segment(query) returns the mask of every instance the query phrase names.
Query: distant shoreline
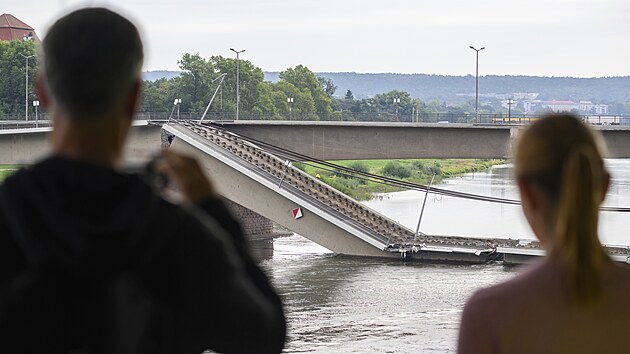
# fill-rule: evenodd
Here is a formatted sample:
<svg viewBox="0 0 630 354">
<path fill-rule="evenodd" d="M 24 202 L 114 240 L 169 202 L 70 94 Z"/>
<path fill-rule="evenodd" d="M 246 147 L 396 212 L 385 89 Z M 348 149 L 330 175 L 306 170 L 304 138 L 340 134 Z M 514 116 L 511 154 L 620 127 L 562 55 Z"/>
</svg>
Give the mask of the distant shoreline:
<svg viewBox="0 0 630 354">
<path fill-rule="evenodd" d="M 337 88 L 334 97 L 342 98 L 349 89 L 356 99 L 368 98 L 380 93 L 396 90 L 408 92 L 412 98 L 418 98 L 425 101 L 436 100 L 441 103 L 462 102 L 473 97 L 475 90 L 475 77 L 471 75 L 410 74 L 394 73 L 318 72 L 316 75 L 332 80 Z M 600 77 L 559 77 L 512 75 L 485 75 L 481 74 L 479 80 L 479 88 L 480 98 L 484 95 L 511 95 L 515 93 L 538 93 L 539 99 L 548 100 L 571 100 L 576 101 L 587 100 L 599 103 L 626 102 L 630 101 L 630 76 Z M 145 80 L 154 81 L 162 78 L 171 79 L 179 76 L 180 71 L 147 71 L 142 73 Z M 267 81 L 275 82 L 279 80 L 279 72 L 266 71 L 263 78 Z"/>
</svg>

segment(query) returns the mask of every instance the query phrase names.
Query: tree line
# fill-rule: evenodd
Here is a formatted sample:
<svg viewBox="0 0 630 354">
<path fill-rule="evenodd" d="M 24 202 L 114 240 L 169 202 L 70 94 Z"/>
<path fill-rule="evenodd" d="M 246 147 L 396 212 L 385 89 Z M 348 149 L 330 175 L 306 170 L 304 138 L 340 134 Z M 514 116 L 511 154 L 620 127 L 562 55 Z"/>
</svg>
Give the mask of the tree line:
<svg viewBox="0 0 630 354">
<path fill-rule="evenodd" d="M 319 76 L 303 65 L 281 71 L 276 82 L 265 81 L 263 71 L 247 60 L 238 61 L 241 119 L 329 120 L 394 121 L 436 120 L 436 113 L 459 115 L 466 113 L 474 114 L 474 102 L 467 101 L 457 105 L 448 106 L 435 100 L 427 102 L 412 97 L 408 92 L 397 90 L 377 94 L 370 98 L 356 99 L 350 89 L 341 97 L 336 97 L 337 86 L 331 79 Z M 213 95 L 216 95 L 208 111 L 211 118 L 234 119 L 236 109 L 236 76 L 237 64 L 236 59 L 215 56 L 205 59 L 198 54 L 183 54 L 183 58 L 177 62 L 182 73 L 178 76 L 168 79 L 164 78 L 153 81 L 145 81 L 143 88 L 143 101 L 138 111 L 147 114 L 166 113 L 173 112 L 175 101 L 181 99 L 178 109 L 182 112 L 194 112 L 196 116 L 204 112 Z M 222 74 L 226 74 L 223 84 L 219 87 L 220 78 Z"/>
<path fill-rule="evenodd" d="M 236 110 L 237 68 L 238 63 L 240 102 L 239 109 L 242 119 L 323 120 L 368 121 L 429 121 L 448 120 L 454 122 L 468 122 L 475 118 L 475 99 L 462 100 L 456 103 L 448 103 L 436 99 L 426 100 L 415 98 L 407 91 L 395 89 L 366 98 L 357 99 L 350 89 L 337 95 L 337 86 L 330 77 L 319 76 L 302 64 L 280 72 L 276 82 L 266 81 L 262 70 L 249 61 L 215 56 L 206 59 L 197 54 L 186 53 L 177 63 L 181 71 L 179 76 L 170 79 L 164 78 L 152 81 L 145 80 L 142 89 L 142 100 L 137 112 L 142 114 L 165 118 L 176 110 L 197 117 L 204 112 L 213 95 L 217 93 L 208 111 L 208 119 L 234 119 Z M 0 41 L 0 119 L 23 119 L 25 114 L 26 57 L 30 57 L 28 72 L 28 95 L 30 116 L 33 114 L 32 101 L 37 99 L 33 83 L 38 62 L 36 43 L 32 41 Z M 505 114 L 499 101 L 491 103 L 479 105 L 479 114 Z M 612 106 L 611 113 L 630 113 L 630 103 L 618 102 Z M 517 107 L 512 113 L 516 115 L 521 113 Z M 182 100 L 178 106 L 174 105 L 175 99 Z M 220 78 L 223 74 L 225 78 L 219 87 Z"/>
</svg>

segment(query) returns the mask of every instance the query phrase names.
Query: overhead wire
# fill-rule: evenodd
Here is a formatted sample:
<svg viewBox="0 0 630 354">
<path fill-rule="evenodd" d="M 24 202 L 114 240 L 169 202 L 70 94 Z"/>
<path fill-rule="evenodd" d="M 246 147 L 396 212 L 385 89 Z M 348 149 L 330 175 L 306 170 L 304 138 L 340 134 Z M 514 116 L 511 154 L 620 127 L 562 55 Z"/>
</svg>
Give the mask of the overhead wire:
<svg viewBox="0 0 630 354">
<path fill-rule="evenodd" d="M 215 128 L 223 130 L 280 158 L 300 163 L 309 166 L 331 172 L 340 175 L 350 177 L 357 179 L 405 189 L 421 191 L 427 191 L 432 194 L 446 196 L 468 200 L 489 202 L 510 205 L 521 205 L 519 200 L 495 197 L 462 192 L 410 182 L 357 170 L 349 167 L 318 159 L 286 149 L 254 138 L 234 133 L 220 126 L 213 125 Z M 614 207 L 601 207 L 600 210 L 610 212 L 630 212 L 630 207 Z"/>
</svg>

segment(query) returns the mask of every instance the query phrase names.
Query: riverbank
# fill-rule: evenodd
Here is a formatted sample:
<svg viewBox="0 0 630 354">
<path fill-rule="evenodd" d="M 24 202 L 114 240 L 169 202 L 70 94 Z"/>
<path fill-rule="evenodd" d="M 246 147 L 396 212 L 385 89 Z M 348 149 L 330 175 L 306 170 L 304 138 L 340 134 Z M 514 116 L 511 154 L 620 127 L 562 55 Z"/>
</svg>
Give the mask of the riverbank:
<svg viewBox="0 0 630 354">
<path fill-rule="evenodd" d="M 18 170 L 21 166 L 17 165 L 0 165 L 0 184 L 6 178 L 13 173 Z"/>
<path fill-rule="evenodd" d="M 393 178 L 404 181 L 426 185 L 435 173 L 434 183 L 440 183 L 443 179 L 459 176 L 467 173 L 485 171 L 494 165 L 505 163 L 505 160 L 493 159 L 400 159 L 398 160 L 374 160 L 352 161 L 331 161 L 332 163 L 366 173 Z M 401 188 L 383 184 L 364 178 L 353 176 L 337 171 L 333 171 L 328 167 L 311 164 L 295 163 L 296 166 L 312 176 L 319 176 L 320 180 L 345 194 L 358 200 L 370 200 L 373 193 L 384 193 L 401 191 Z"/>
</svg>

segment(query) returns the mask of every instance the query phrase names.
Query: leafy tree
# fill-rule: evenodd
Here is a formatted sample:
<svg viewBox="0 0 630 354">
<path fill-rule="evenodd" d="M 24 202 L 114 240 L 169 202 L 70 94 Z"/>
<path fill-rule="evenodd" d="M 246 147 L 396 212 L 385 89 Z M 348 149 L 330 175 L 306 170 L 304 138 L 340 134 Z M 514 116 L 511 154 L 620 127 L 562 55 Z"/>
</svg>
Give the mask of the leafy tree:
<svg viewBox="0 0 630 354">
<path fill-rule="evenodd" d="M 281 80 L 274 84 L 273 83 L 274 90 L 279 93 L 278 98 L 282 97 L 282 103 L 277 101 L 276 102 L 278 107 L 281 107 L 280 112 L 287 114 L 289 113 L 289 107 L 291 107 L 292 116 L 303 119 L 317 119 L 315 102 L 310 90 L 301 90 L 291 83 L 285 80 Z M 293 102 L 289 104 L 286 98 L 293 98 Z"/>
<path fill-rule="evenodd" d="M 238 63 L 239 79 L 240 103 L 239 110 L 244 113 L 253 111 L 260 112 L 264 112 L 269 109 L 261 106 L 254 110 L 259 101 L 259 96 L 263 89 L 264 75 L 261 69 L 253 65 L 250 61 L 246 60 L 240 59 Z M 213 63 L 216 70 L 216 75 L 223 73 L 227 74 L 224 83 L 223 92 L 224 104 L 228 104 L 226 108 L 232 111 L 236 111 L 236 82 L 237 60 L 232 58 L 225 58 L 221 56 L 212 56 L 209 61 Z M 263 101 L 269 100 L 265 97 Z"/>
<path fill-rule="evenodd" d="M 204 109 L 211 96 L 210 83 L 217 75 L 213 63 L 204 59 L 198 54 L 190 54 L 186 53 L 178 62 L 179 66 L 182 71 L 178 79 L 180 80 L 175 80 L 176 86 L 181 96 L 182 101 L 181 108 L 193 112 L 200 112 Z"/>
<path fill-rule="evenodd" d="M 23 56 L 34 56 L 28 60 L 29 67 L 28 69 L 29 95 L 28 97 L 29 103 L 36 99 L 36 95 L 33 84 L 38 62 L 36 43 L 31 40 L 25 41 L 0 41 L 0 109 L 5 114 L 14 114 L 23 117 L 25 105 L 25 82 L 26 60 Z M 32 105 L 29 109 L 31 111 Z"/>
<path fill-rule="evenodd" d="M 284 71 L 279 74 L 280 80 L 291 84 L 299 90 L 306 94 L 307 92 L 313 101 L 316 113 L 325 114 L 332 112 L 332 103 L 331 98 L 327 95 L 319 81 L 314 73 L 306 67 L 302 65 L 299 65 L 294 68 L 290 68 Z"/>
<path fill-rule="evenodd" d="M 337 88 L 337 87 L 331 79 L 319 76 L 317 76 L 317 78 L 322 88 L 327 95 L 332 98 Z"/>
<path fill-rule="evenodd" d="M 139 107 L 139 111 L 148 113 L 165 112 L 170 112 L 175 98 L 179 98 L 181 97 L 176 97 L 180 91 L 178 87 L 181 82 L 180 78 L 168 80 L 163 78 L 155 81 L 144 81 L 142 89 L 142 99 Z"/>
<path fill-rule="evenodd" d="M 349 100 L 350 101 L 354 100 L 354 97 L 352 91 L 348 89 L 345 95 L 345 100 Z"/>
</svg>

